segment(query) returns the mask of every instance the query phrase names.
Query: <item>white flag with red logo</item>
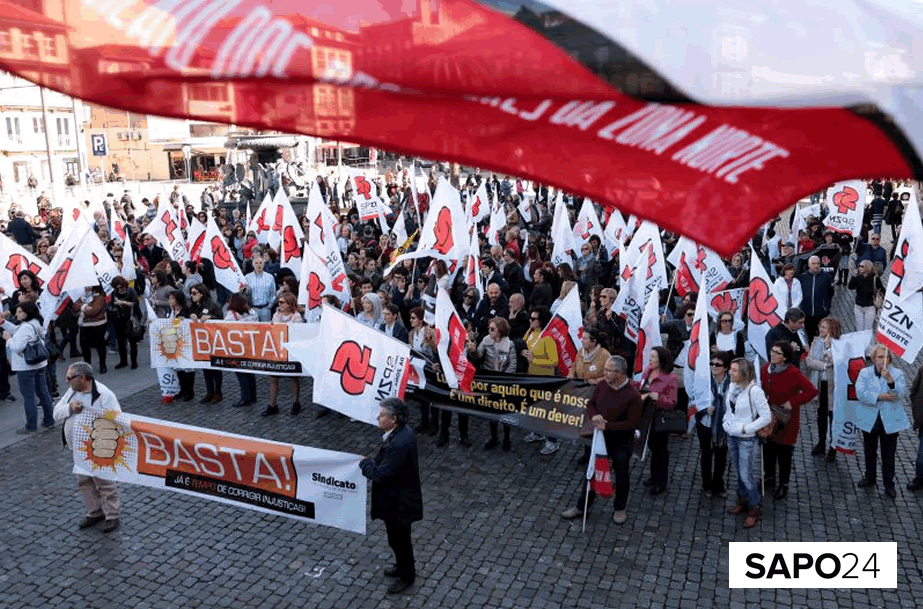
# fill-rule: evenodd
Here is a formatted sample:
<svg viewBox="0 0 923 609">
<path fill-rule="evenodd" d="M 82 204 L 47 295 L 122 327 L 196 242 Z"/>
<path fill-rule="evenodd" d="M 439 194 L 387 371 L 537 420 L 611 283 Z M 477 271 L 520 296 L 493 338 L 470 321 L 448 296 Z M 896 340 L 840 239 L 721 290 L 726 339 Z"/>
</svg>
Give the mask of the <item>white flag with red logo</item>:
<svg viewBox="0 0 923 609">
<path fill-rule="evenodd" d="M 130 282 L 137 280 L 137 274 L 135 264 L 135 258 L 133 248 L 127 243 L 123 245 L 120 273 L 120 275 Z"/>
<path fill-rule="evenodd" d="M 642 222 L 640 226 L 635 232 L 629 244 L 625 246 L 624 253 L 620 258 L 622 280 L 627 279 L 632 268 L 636 266 L 639 258 L 643 255 L 647 255 L 649 259 L 645 278 L 648 293 L 668 287 L 663 247 L 658 227 L 650 222 Z M 649 250 L 648 244 L 652 246 Z"/>
<path fill-rule="evenodd" d="M 611 307 L 612 312 L 625 320 L 625 335 L 637 344 L 642 315 L 648 299 L 647 282 L 647 276 L 650 272 L 651 255 L 649 250 L 648 255 L 640 256 L 629 272 L 627 282 L 624 282 Z M 649 243 L 647 249 L 651 250 L 653 246 Z M 657 295 L 652 296 L 656 299 Z"/>
<path fill-rule="evenodd" d="M 579 212 L 573 229 L 574 237 L 579 248 L 588 243 L 591 236 L 596 235 L 600 240 L 601 244 L 604 239 L 604 233 L 602 225 L 591 199 L 585 198 Z"/>
<path fill-rule="evenodd" d="M 403 208 L 395 219 L 395 223 L 390 232 L 391 237 L 395 247 L 399 247 L 404 244 L 405 244 L 409 237 L 406 230 L 406 222 L 404 212 Z"/>
<path fill-rule="evenodd" d="M 708 294 L 708 312 L 711 318 L 717 319 L 720 314 L 727 311 L 734 315 L 735 320 L 734 327 L 742 327 L 745 321 L 747 297 L 747 288 L 736 288 L 738 289 L 724 290 Z"/>
<path fill-rule="evenodd" d="M 369 328 L 354 318 L 330 306 L 324 306 L 320 328 L 316 361 L 304 364 L 315 373 L 313 401 L 364 422 L 376 426 L 380 400 L 391 397 L 403 398 L 410 375 L 409 370 L 411 366 L 409 345 L 383 333 Z"/>
<path fill-rule="evenodd" d="M 594 429 L 590 453 L 592 458 L 589 461 L 586 473 L 586 479 L 590 481 L 590 485 L 589 489 L 593 491 L 601 498 L 607 498 L 613 495 L 613 486 L 611 480 L 610 466 L 606 447 L 602 430 Z"/>
<path fill-rule="evenodd" d="M 471 220 L 472 224 L 476 224 L 486 217 L 491 208 L 486 187 L 486 180 L 482 180 L 481 184 L 478 187 L 473 196 L 469 196 L 467 211 L 468 216 Z"/>
<path fill-rule="evenodd" d="M 643 373 L 650 361 L 650 355 L 653 348 L 662 346 L 662 339 L 660 328 L 659 302 L 657 298 L 648 298 L 641 317 L 640 326 L 635 340 L 636 346 L 635 361 L 633 365 L 633 379 L 637 381 L 641 380 Z"/>
<path fill-rule="evenodd" d="M 447 182 L 444 177 L 440 177 L 434 196 L 420 232 L 417 251 L 404 253 L 396 258 L 384 275 L 389 275 L 391 269 L 404 260 L 425 257 L 432 257 L 444 260 L 448 263 L 458 264 L 468 252 L 469 242 L 468 224 L 463 221 L 465 217 L 458 191 Z"/>
<path fill-rule="evenodd" d="M 125 223 L 114 210 L 111 214 L 110 229 L 110 235 L 124 244 L 127 240 L 127 235 Z"/>
<path fill-rule="evenodd" d="M 80 294 L 88 286 L 99 284 L 99 280 L 92 264 L 79 263 L 77 260 L 92 260 L 92 247 L 89 243 L 90 234 L 98 242 L 98 238 L 88 225 L 79 223 L 62 244 L 49 264 L 39 272 L 39 278 L 43 283 L 43 289 L 38 301 L 38 305 L 47 324 L 56 317 L 60 302 L 67 297 L 69 293 Z"/>
<path fill-rule="evenodd" d="M 914 362 L 923 344 L 923 295 L 920 291 L 920 281 L 923 277 L 923 232 L 916 197 L 912 197 L 906 209 L 900 236 L 896 246 L 885 293 L 884 302 L 879 316 L 876 337 L 877 341 L 889 347 L 894 354 L 910 364 Z"/>
<path fill-rule="evenodd" d="M 46 267 L 45 263 L 26 250 L 5 234 L 0 233 L 0 261 L 5 261 L 0 268 L 0 286 L 8 298 L 19 286 L 18 274 L 22 271 L 26 270 L 30 271 L 37 276 Z"/>
<path fill-rule="evenodd" d="M 711 406 L 712 402 L 710 362 L 709 321 L 707 310 L 707 298 L 701 297 L 697 300 L 693 325 L 691 329 L 683 378 L 690 402 L 696 405 L 687 411 L 690 416 L 697 410 L 704 410 Z"/>
<path fill-rule="evenodd" d="M 573 259 L 571 255 L 579 251 L 570 222 L 566 206 L 563 201 L 563 192 L 558 191 L 551 230 L 551 237 L 553 241 L 553 248 L 551 262 L 556 266 L 564 263 L 573 265 Z"/>
<path fill-rule="evenodd" d="M 437 335 L 437 349 L 440 363 L 447 382 L 450 388 L 459 389 L 464 392 L 470 392 L 475 370 L 474 366 L 467 360 L 467 349 L 468 333 L 449 296 L 448 292 L 441 287 L 437 290 L 435 312 L 435 327 Z"/>
<path fill-rule="evenodd" d="M 355 170 L 349 170 L 350 181 L 353 191 L 353 201 L 357 208 L 361 222 L 365 222 L 379 217 L 379 213 L 381 208 L 381 201 L 377 194 L 377 187 L 362 172 Z"/>
<path fill-rule="evenodd" d="M 716 253 L 704 247 L 685 237 L 681 237 L 679 242 L 667 258 L 667 262 L 675 267 L 675 287 L 678 294 L 684 296 L 691 292 L 702 292 L 707 294 L 721 290 L 731 282 L 732 278 L 726 267 Z"/>
<path fill-rule="evenodd" d="M 154 237 L 157 241 L 166 251 L 171 259 L 181 263 L 189 258 L 184 239 L 175 211 L 170 203 L 161 203 L 153 219 L 144 230 L 144 233 L 149 234 Z"/>
<path fill-rule="evenodd" d="M 288 199 L 283 196 L 277 209 L 277 216 L 280 216 L 279 228 L 278 233 L 274 230 L 270 237 L 270 246 L 278 251 L 280 266 L 292 270 L 296 277 L 300 275 L 303 254 L 302 247 L 304 240 L 304 233 L 299 221 Z"/>
<path fill-rule="evenodd" d="M 209 216 L 207 221 L 205 243 L 202 249 L 202 258 L 209 259 L 213 263 L 216 281 L 232 292 L 237 292 L 244 283 L 244 277 L 233 254 L 225 238 L 221 233 L 213 217 Z"/>
<path fill-rule="evenodd" d="M 504 204 L 498 199 L 491 208 L 490 215 L 490 220 L 487 231 L 487 235 L 488 243 L 492 246 L 500 245 L 500 232 L 507 226 L 507 220 L 504 208 Z"/>
<path fill-rule="evenodd" d="M 470 239 L 469 252 L 465 272 L 465 281 L 467 286 L 472 287 L 477 287 L 479 283 L 479 266 L 480 262 L 479 257 L 479 244 L 478 235 L 476 229 L 472 227 Z"/>
<path fill-rule="evenodd" d="M 872 338 L 872 330 L 867 330 L 845 334 L 831 342 L 831 349 L 834 367 L 834 389 L 833 402 L 831 406 L 832 416 L 830 447 L 844 454 L 855 454 L 859 441 L 859 429 L 857 425 L 856 410 L 860 405 L 856 390 L 856 384 L 860 372 L 867 367 L 865 352 Z"/>
<path fill-rule="evenodd" d="M 623 249 L 623 244 L 626 238 L 627 231 L 625 222 L 619 210 L 613 209 L 609 217 L 604 234 L 604 243 L 611 261 L 615 259 L 617 253 Z"/>
<path fill-rule="evenodd" d="M 747 313 L 746 317 L 748 340 L 753 348 L 765 361 L 769 358 L 766 351 L 765 338 L 770 329 L 782 322 L 786 311 L 776 297 L 773 285 L 756 253 L 751 249 L 750 280 L 747 302 Z"/>
<path fill-rule="evenodd" d="M 283 226 L 286 213 L 286 206 L 294 217 L 290 202 L 283 188 L 279 188 L 273 197 L 270 207 L 270 213 L 267 217 L 267 221 L 270 225 L 270 229 L 267 234 L 267 245 L 278 252 L 283 238 L 282 236 Z"/>
<path fill-rule="evenodd" d="M 205 242 L 207 227 L 194 216 L 191 220 L 187 232 L 187 238 L 186 243 L 189 254 L 189 259 L 197 262 L 201 259 L 202 251 Z"/>
<path fill-rule="evenodd" d="M 248 223 L 247 230 L 254 232 L 259 243 L 264 244 L 268 243 L 269 236 L 272 230 L 273 221 L 275 217 L 275 204 L 274 200 L 267 192 L 253 217 Z"/>
<path fill-rule="evenodd" d="M 334 291 L 329 270 L 323 258 L 318 255 L 311 247 L 305 249 L 300 272 L 299 283 L 298 304 L 305 306 L 305 320 L 309 322 L 316 322 L 320 320 L 323 301 L 323 296 L 328 295 L 340 296 Z"/>
<path fill-rule="evenodd" d="M 323 200 L 319 187 L 316 182 L 312 186 L 306 212 L 308 220 L 308 249 L 313 250 L 315 254 L 323 259 L 329 272 L 330 280 L 326 293 L 334 295 L 344 305 L 350 297 L 346 268 L 337 242 L 334 229 L 335 219 Z"/>
<path fill-rule="evenodd" d="M 573 367 L 582 344 L 581 340 L 584 329 L 580 301 L 579 292 L 575 285 L 567 295 L 542 333 L 542 337 L 549 337 L 555 342 L 559 356 L 558 368 L 562 376 L 567 376 Z"/>
<path fill-rule="evenodd" d="M 862 179 L 844 182 L 840 182 L 829 188 L 826 203 L 829 212 L 823 222 L 827 228 L 836 232 L 849 234 L 854 237 L 858 237 L 861 231 L 863 214 L 867 204 L 867 196 L 868 192 L 866 183 Z"/>
</svg>

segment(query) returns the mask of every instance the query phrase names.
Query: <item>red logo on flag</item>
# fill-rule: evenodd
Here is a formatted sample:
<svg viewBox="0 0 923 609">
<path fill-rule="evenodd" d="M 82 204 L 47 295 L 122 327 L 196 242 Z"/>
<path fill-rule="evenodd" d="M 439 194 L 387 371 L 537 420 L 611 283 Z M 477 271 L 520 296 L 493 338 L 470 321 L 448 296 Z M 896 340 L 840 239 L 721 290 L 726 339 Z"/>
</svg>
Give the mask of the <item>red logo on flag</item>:
<svg viewBox="0 0 923 609">
<path fill-rule="evenodd" d="M 230 254 L 223 240 L 218 236 L 214 236 L 211 241 L 211 246 L 213 250 L 213 262 L 215 267 L 222 270 L 227 269 L 234 269 L 230 258 Z"/>
<path fill-rule="evenodd" d="M 291 259 L 302 256 L 302 251 L 299 244 L 293 226 L 286 226 L 283 232 L 283 260 L 287 262 Z"/>
<path fill-rule="evenodd" d="M 371 200 L 371 185 L 364 176 L 355 176 L 355 182 L 356 192 L 361 195 L 367 200 Z"/>
<path fill-rule="evenodd" d="M 891 273 L 899 279 L 899 280 L 895 286 L 894 295 L 901 296 L 902 284 L 905 272 L 904 261 L 909 252 L 909 243 L 907 239 L 902 244 L 900 252 L 895 257 L 891 266 Z"/>
<path fill-rule="evenodd" d="M 314 223 L 318 228 L 320 232 L 320 239 L 321 243 L 325 243 L 325 234 L 323 226 L 321 214 L 318 214 L 314 222 Z"/>
<path fill-rule="evenodd" d="M 272 229 L 277 232 L 281 232 L 282 228 L 284 213 L 284 208 L 281 206 L 276 206 L 276 212 L 274 222 Z"/>
<path fill-rule="evenodd" d="M 482 203 L 479 197 L 475 197 L 475 200 L 471 208 L 471 217 L 477 217 L 479 213 L 480 207 Z"/>
<path fill-rule="evenodd" d="M 165 211 L 161 219 L 165 225 L 165 233 L 168 240 L 171 244 L 175 241 L 175 237 L 173 234 L 177 227 L 176 223 L 173 220 L 169 212 Z"/>
<path fill-rule="evenodd" d="M 322 283 L 319 277 L 316 273 L 312 272 L 309 274 L 308 291 L 308 308 L 313 309 L 319 307 L 322 302 L 322 295 L 326 286 Z"/>
<path fill-rule="evenodd" d="M 34 263 L 28 261 L 26 257 L 21 254 L 14 254 L 10 256 L 5 268 L 11 272 L 14 285 L 19 289 L 19 280 L 18 275 L 24 270 L 30 271 L 34 274 L 36 274 L 42 269 Z"/>
<path fill-rule="evenodd" d="M 451 212 L 446 206 L 440 209 L 434 228 L 435 240 L 434 249 L 446 256 L 454 245 L 454 240 L 452 232 L 452 223 Z"/>
<path fill-rule="evenodd" d="M 860 372 L 867 366 L 866 361 L 861 357 L 857 357 L 849 359 L 847 368 L 849 383 L 847 387 L 847 399 L 853 401 L 858 401 L 855 383 L 856 383 Z"/>
<path fill-rule="evenodd" d="M 646 344 L 646 333 L 644 329 L 639 329 L 637 333 L 637 338 L 636 342 L 637 346 L 633 372 L 636 376 L 643 373 L 643 356 Z"/>
<path fill-rule="evenodd" d="M 58 297 L 63 293 L 63 285 L 67 277 L 70 268 L 74 259 L 69 257 L 64 260 L 60 266 L 55 272 L 53 276 L 48 283 L 47 289 L 53 296 Z"/>
<path fill-rule="evenodd" d="M 856 209 L 859 196 L 855 189 L 848 186 L 846 186 L 841 190 L 833 195 L 833 202 L 840 214 L 845 214 Z"/>
<path fill-rule="evenodd" d="M 782 321 L 776 312 L 778 305 L 775 295 L 764 279 L 760 278 L 756 278 L 750 283 L 749 298 L 747 312 L 749 321 L 757 325 L 767 323 L 771 326 L 776 326 Z"/>
<path fill-rule="evenodd" d="M 710 303 L 713 309 L 719 313 L 728 312 L 735 314 L 738 308 L 738 303 L 730 294 L 725 292 L 725 293 L 714 295 Z"/>
<path fill-rule="evenodd" d="M 700 334 L 701 320 L 696 320 L 690 332 L 690 344 L 687 356 L 687 360 L 690 370 L 695 371 L 696 369 L 696 363 L 700 350 Z"/>
<path fill-rule="evenodd" d="M 265 221 L 267 211 L 265 207 L 256 219 L 257 225 L 257 232 L 262 232 L 267 231 L 271 228 Z"/>
<path fill-rule="evenodd" d="M 365 390 L 366 385 L 372 384 L 377 368 L 370 366 L 371 348 L 363 347 L 353 341 L 347 341 L 340 345 L 334 357 L 330 371 L 340 375 L 340 382 L 342 390 L 350 395 L 361 395 Z"/>
</svg>

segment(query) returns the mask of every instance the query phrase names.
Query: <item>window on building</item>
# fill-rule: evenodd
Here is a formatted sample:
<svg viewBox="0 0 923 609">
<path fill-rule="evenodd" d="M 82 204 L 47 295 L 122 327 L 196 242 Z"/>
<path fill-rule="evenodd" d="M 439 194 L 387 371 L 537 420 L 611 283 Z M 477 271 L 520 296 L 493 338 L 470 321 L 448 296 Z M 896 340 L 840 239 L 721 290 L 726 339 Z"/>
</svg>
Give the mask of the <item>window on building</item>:
<svg viewBox="0 0 923 609">
<path fill-rule="evenodd" d="M 192 101 L 217 102 L 225 102 L 229 101 L 227 86 L 224 84 L 201 83 L 188 86 L 189 98 Z"/>
<path fill-rule="evenodd" d="M 45 36 L 41 38 L 41 48 L 43 56 L 49 58 L 58 58 L 56 41 L 53 37 Z"/>
<path fill-rule="evenodd" d="M 10 54 L 13 52 L 12 39 L 8 31 L 0 31 L 0 53 L 5 54 Z"/>
<path fill-rule="evenodd" d="M 35 117 L 32 119 L 33 125 L 33 130 L 35 134 L 44 134 L 45 132 L 44 122 L 44 118 L 40 117 Z"/>
<path fill-rule="evenodd" d="M 17 117 L 7 117 L 6 122 L 8 138 L 17 143 L 22 143 L 19 118 Z"/>
<path fill-rule="evenodd" d="M 20 39 L 22 55 L 24 59 L 38 59 L 38 50 L 35 38 L 31 35 L 27 34 L 23 34 Z"/>
<path fill-rule="evenodd" d="M 68 175 L 79 176 L 80 172 L 79 167 L 79 163 L 77 159 L 65 159 L 65 176 Z"/>
</svg>

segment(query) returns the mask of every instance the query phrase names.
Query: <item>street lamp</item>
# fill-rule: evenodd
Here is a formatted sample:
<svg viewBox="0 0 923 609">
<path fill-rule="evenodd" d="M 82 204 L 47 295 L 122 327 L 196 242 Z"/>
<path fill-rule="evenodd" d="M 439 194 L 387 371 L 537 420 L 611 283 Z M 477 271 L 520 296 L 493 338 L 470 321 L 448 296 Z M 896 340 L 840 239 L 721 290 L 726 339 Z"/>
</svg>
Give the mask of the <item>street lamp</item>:
<svg viewBox="0 0 923 609">
<path fill-rule="evenodd" d="M 182 147 L 186 168 L 187 180 L 190 184 L 192 182 L 191 167 L 191 146 L 188 144 L 184 144 Z"/>
</svg>

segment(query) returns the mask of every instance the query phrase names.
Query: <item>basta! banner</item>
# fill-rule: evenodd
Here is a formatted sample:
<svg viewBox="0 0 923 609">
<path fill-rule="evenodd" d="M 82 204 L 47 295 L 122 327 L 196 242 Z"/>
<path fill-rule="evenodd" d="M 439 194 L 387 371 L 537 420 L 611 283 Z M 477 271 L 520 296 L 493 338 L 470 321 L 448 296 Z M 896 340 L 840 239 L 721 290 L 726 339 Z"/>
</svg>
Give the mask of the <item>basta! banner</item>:
<svg viewBox="0 0 923 609">
<path fill-rule="evenodd" d="M 86 410 L 73 418 L 73 473 L 120 482 L 170 490 L 266 513 L 284 516 L 364 534 L 366 515 L 366 480 L 358 468 L 362 456 L 266 440 L 112 411 Z"/>
<path fill-rule="evenodd" d="M 315 341 L 319 332 L 317 324 L 296 323 L 292 324 L 257 322 L 237 322 L 211 321 L 202 323 L 176 318 L 152 320 L 149 326 L 150 338 L 151 366 L 155 368 L 169 368 L 180 369 L 199 368 L 284 375 L 307 375 L 300 361 L 290 355 L 284 344 L 290 341 Z"/>
</svg>

